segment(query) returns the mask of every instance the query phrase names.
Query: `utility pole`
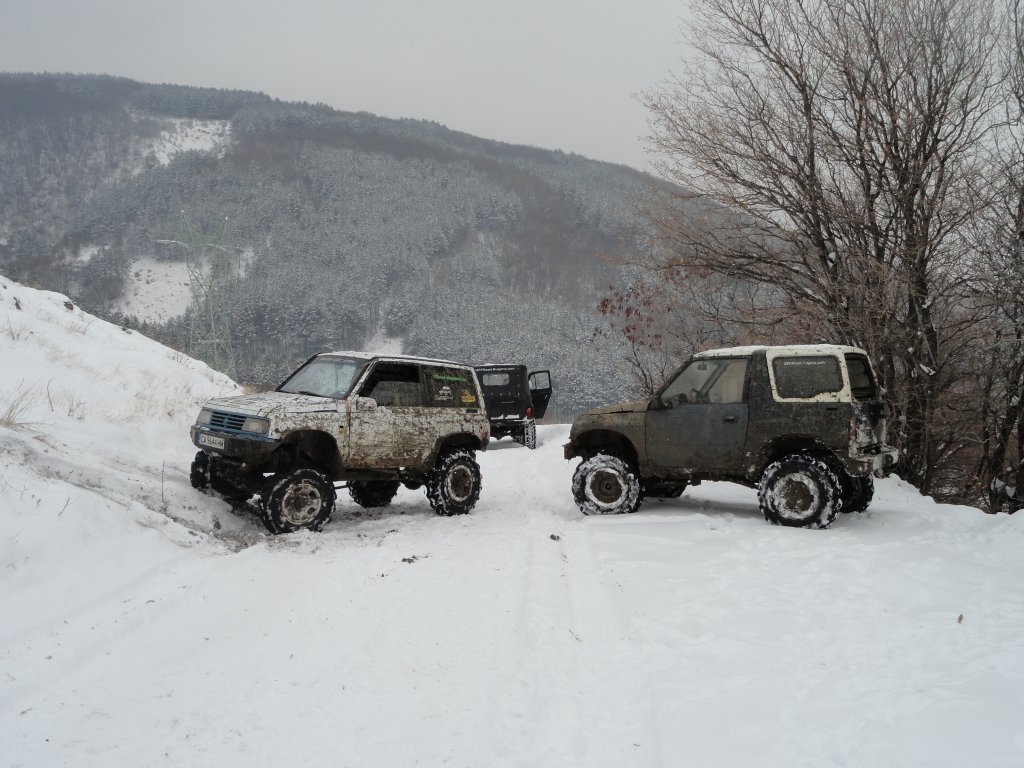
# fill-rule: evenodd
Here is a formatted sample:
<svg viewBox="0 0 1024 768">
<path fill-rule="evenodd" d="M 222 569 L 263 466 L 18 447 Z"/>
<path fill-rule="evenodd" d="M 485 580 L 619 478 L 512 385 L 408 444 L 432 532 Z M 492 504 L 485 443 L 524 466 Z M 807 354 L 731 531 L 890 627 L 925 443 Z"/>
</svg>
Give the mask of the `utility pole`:
<svg viewBox="0 0 1024 768">
<path fill-rule="evenodd" d="M 228 218 L 218 232 L 207 234 L 191 222 L 182 210 L 183 231 L 179 239 L 163 239 L 155 241 L 162 245 L 175 245 L 186 249 L 186 262 L 192 299 L 189 317 L 189 352 L 191 356 L 204 360 L 217 370 L 235 378 L 236 371 L 226 292 L 227 280 L 237 273 L 238 263 L 234 248 L 228 244 Z"/>
</svg>

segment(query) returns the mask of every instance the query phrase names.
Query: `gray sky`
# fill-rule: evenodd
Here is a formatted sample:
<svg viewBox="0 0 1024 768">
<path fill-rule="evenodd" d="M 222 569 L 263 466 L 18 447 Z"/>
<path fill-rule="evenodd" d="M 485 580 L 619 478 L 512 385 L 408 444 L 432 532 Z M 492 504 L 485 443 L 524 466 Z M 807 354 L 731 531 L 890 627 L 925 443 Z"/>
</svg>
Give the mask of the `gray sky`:
<svg viewBox="0 0 1024 768">
<path fill-rule="evenodd" d="M 680 18 L 687 10 L 683 0 L 419 0 L 243 0 L 0 0 L 0 71 L 104 73 L 145 81 L 257 90 L 276 98 L 326 103 L 338 109 L 432 120 L 481 137 L 567 151 L 645 169 L 650 164 L 640 139 L 647 132 L 647 115 L 633 95 L 662 81 L 681 55 Z"/>
</svg>

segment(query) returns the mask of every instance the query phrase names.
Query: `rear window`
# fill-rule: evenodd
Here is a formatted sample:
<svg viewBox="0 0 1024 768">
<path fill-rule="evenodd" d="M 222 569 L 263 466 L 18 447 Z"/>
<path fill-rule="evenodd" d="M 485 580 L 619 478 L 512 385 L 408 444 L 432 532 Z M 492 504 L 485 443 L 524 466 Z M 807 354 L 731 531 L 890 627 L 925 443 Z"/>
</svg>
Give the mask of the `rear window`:
<svg viewBox="0 0 1024 768">
<path fill-rule="evenodd" d="M 481 376 L 480 382 L 483 387 L 508 387 L 510 382 L 510 377 L 508 373 L 486 373 Z"/>
<path fill-rule="evenodd" d="M 776 389 L 780 398 L 787 399 L 808 399 L 825 394 L 838 392 L 843 389 L 842 375 L 838 358 L 828 355 L 820 356 L 776 357 L 772 363 Z"/>
</svg>

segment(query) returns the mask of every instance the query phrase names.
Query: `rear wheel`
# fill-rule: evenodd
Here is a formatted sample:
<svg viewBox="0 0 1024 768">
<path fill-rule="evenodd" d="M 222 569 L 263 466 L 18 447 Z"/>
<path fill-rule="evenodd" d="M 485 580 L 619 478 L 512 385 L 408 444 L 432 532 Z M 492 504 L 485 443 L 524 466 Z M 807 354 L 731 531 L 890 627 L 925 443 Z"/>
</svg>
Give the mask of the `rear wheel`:
<svg viewBox="0 0 1024 768">
<path fill-rule="evenodd" d="M 762 476 L 758 496 L 760 508 L 766 520 L 775 525 L 812 528 L 827 528 L 834 520 L 842 504 L 840 481 L 824 461 L 803 453 L 786 456 L 767 467 Z"/>
<path fill-rule="evenodd" d="M 335 500 L 335 491 L 332 480 L 323 471 L 310 467 L 304 467 L 276 475 L 268 482 L 262 496 L 261 513 L 264 524 L 272 534 L 288 533 L 304 528 L 320 532 L 329 520 L 334 510 Z"/>
<path fill-rule="evenodd" d="M 437 514 L 448 516 L 467 514 L 472 510 L 479 498 L 481 487 L 481 476 L 480 469 L 472 453 L 464 449 L 457 449 L 443 454 L 426 478 L 426 494 L 431 506 Z"/>
<path fill-rule="evenodd" d="M 536 425 L 534 420 L 530 419 L 524 427 L 524 439 L 523 443 L 528 449 L 532 450 L 536 449 L 537 445 Z"/>
<path fill-rule="evenodd" d="M 399 481 L 350 481 L 348 485 L 349 494 L 353 501 L 364 508 L 370 508 L 383 507 L 389 505 L 397 493 L 400 484 Z"/>
<path fill-rule="evenodd" d="M 621 514 L 635 512 L 641 502 L 641 485 L 637 475 L 623 459 L 607 454 L 599 453 L 579 464 L 572 479 L 572 490 L 575 501 L 583 514 L 588 515 Z"/>
<path fill-rule="evenodd" d="M 865 477 L 854 477 L 844 474 L 842 481 L 842 513 L 857 513 L 864 512 L 868 507 L 873 499 L 874 489 L 873 479 L 870 475 Z"/>
</svg>

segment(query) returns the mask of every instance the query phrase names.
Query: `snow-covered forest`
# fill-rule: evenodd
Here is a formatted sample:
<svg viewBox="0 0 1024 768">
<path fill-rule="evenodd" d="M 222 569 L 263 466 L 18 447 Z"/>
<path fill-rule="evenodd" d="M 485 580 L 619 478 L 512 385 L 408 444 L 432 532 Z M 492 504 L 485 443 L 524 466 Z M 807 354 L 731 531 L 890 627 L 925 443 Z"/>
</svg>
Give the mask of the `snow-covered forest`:
<svg viewBox="0 0 1024 768">
<path fill-rule="evenodd" d="M 182 239 L 183 219 L 239 256 L 225 299 L 240 381 L 257 386 L 272 384 L 301 360 L 322 349 L 361 348 L 383 338 L 411 353 L 452 357 L 477 363 L 509 360 L 553 369 L 557 383 L 554 413 L 569 416 L 580 408 L 619 397 L 627 383 L 617 355 L 593 339 L 599 298 L 643 246 L 635 208 L 650 181 L 635 171 L 571 155 L 485 141 L 423 121 L 395 121 L 313 105 L 276 102 L 260 94 L 144 84 L 106 77 L 0 75 L 0 266 L 9 276 L 66 293 L 87 308 L 184 349 L 189 344 L 188 293 L 184 250 L 156 241 Z"/>
</svg>

